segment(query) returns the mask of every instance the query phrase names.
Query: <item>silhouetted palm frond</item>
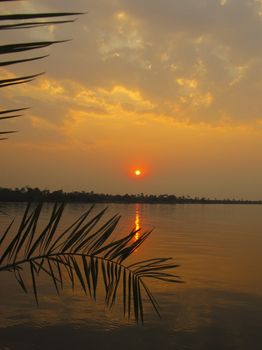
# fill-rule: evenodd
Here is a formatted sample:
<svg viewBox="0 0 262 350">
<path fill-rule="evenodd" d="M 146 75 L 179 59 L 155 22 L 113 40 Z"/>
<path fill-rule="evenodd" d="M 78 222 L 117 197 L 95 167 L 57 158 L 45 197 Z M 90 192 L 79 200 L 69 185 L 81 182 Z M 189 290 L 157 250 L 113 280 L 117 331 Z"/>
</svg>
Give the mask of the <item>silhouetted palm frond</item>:
<svg viewBox="0 0 262 350">
<path fill-rule="evenodd" d="M 25 59 L 12 60 L 8 61 L 0 62 L 0 67 L 2 66 L 6 66 L 20 63 L 24 63 L 26 62 L 38 60 L 48 57 L 50 55 L 46 55 L 42 56 L 33 57 Z"/>
<path fill-rule="evenodd" d="M 36 301 L 38 303 L 37 277 L 42 272 L 50 278 L 58 294 L 63 287 L 65 274 L 67 275 L 73 289 L 77 281 L 85 293 L 96 299 L 98 283 L 101 279 L 105 293 L 105 301 L 108 307 L 112 308 L 121 290 L 123 297 L 123 312 L 130 318 L 132 314 L 137 321 L 143 321 L 143 295 L 147 296 L 155 311 L 160 315 L 158 305 L 152 293 L 146 284 L 145 279 L 155 279 L 167 282 L 181 282 L 180 278 L 169 271 L 179 266 L 174 264 L 170 258 L 156 258 L 142 261 L 129 265 L 124 264 L 126 260 L 150 235 L 151 231 L 144 232 L 136 239 L 137 230 L 133 230 L 127 235 L 116 240 L 111 239 L 120 218 L 119 214 L 115 215 L 105 222 L 102 221 L 106 208 L 93 216 L 93 206 L 83 214 L 65 230 L 60 230 L 59 226 L 64 209 L 64 204 L 55 204 L 46 225 L 38 229 L 38 224 L 42 209 L 42 204 L 37 205 L 34 209 L 28 204 L 16 233 L 11 233 L 14 219 L 0 237 L 0 249 L 2 253 L 0 259 L 0 271 L 9 271 L 13 273 L 23 290 L 27 292 L 28 288 L 23 277 L 23 271 L 27 265 L 30 270 L 33 290 Z"/>
<path fill-rule="evenodd" d="M 2 111 L 0 110 L 0 116 L 0 120 L 16 118 L 22 116 L 22 114 L 12 114 L 18 112 L 29 109 L 27 108 L 21 108 L 17 109 L 7 110 L 2 110 Z M 1 115 L 5 115 L 3 116 L 1 116 Z"/>
<path fill-rule="evenodd" d="M 27 108 L 20 108 L 18 109 L 8 110 L 4 110 L 0 111 L 0 121 L 3 120 L 17 118 L 22 116 L 22 114 L 15 114 L 13 113 L 18 112 L 29 109 Z M 11 134 L 16 132 L 18 132 L 14 130 L 12 131 L 8 130 L 10 131 L 0 131 L 0 135 L 4 135 Z M 0 137 L 0 142 L 1 140 L 5 140 L 8 138 L 6 137 Z M 2 115 L 4 116 L 1 116 Z"/>
<path fill-rule="evenodd" d="M 20 29 L 27 29 L 45 26 L 52 25 L 63 24 L 67 23 L 71 23 L 75 22 L 75 19 L 71 20 L 57 21 L 51 21 L 39 22 L 39 21 L 23 23 L 14 24 L 0 25 L 0 30 Z"/>
<path fill-rule="evenodd" d="M 81 15 L 84 13 L 82 12 L 53 12 L 51 13 L 39 13 L 19 14 L 14 14 L 0 15 L 0 21 L 13 20 L 24 20 L 40 18 L 49 18 L 56 17 L 75 16 Z"/>
<path fill-rule="evenodd" d="M 18 13 L 0 15 L 0 30 L 28 29 L 33 28 L 51 25 L 57 25 L 75 22 L 77 18 L 71 18 L 83 14 L 79 12 L 59 12 L 51 13 L 47 13 L 30 13 L 16 14 Z M 23 52 L 39 49 L 51 46 L 51 45 L 65 42 L 69 40 L 61 40 L 59 41 L 45 41 L 9 44 L 0 46 L 0 55 L 7 54 L 17 54 Z M 33 80 L 40 74 L 33 74 L 23 77 L 15 77 L 11 79 L 0 79 L 0 88 L 31 82 Z M 46 58 L 49 55 L 41 55 L 37 56 L 19 59 L 11 59 L 0 62 L 0 67 L 4 67 L 17 64 L 39 60 Z M 0 118 L 0 121 L 4 119 L 10 119 L 9 116 Z M 4 140 L 8 138 L 0 136 L 0 140 Z M 3 2 L 14 1 L 12 0 L 0 0 Z M 2 133 L 9 134 L 13 132 L 6 131 Z M 66 19 L 58 19 L 62 17 Z"/>
<path fill-rule="evenodd" d="M 61 41 L 43 41 L 37 42 L 21 43 L 4 45 L 0 46 L 0 54 L 6 54 L 15 53 L 32 50 L 42 48 L 47 47 L 54 44 L 59 43 L 66 42 L 69 40 L 65 40 Z"/>
<path fill-rule="evenodd" d="M 0 80 L 0 88 L 6 87 L 7 86 L 21 84 L 26 83 L 32 81 L 37 77 L 44 74 L 45 73 L 40 73 L 36 74 L 27 76 L 24 76 L 16 78 L 4 79 Z"/>
</svg>

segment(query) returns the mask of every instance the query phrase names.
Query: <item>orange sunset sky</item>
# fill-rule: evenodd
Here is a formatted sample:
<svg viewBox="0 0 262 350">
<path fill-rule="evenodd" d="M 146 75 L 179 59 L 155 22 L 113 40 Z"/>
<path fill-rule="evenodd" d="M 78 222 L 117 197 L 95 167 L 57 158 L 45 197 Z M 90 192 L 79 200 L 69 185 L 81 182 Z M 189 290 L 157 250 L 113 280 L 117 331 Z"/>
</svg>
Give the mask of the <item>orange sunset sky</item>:
<svg viewBox="0 0 262 350">
<path fill-rule="evenodd" d="M 1 37 L 2 43 L 13 42 L 72 39 L 72 41 L 44 49 L 40 53 L 51 55 L 44 60 L 1 69 L 1 76 L 5 77 L 42 72 L 47 73 L 29 84 L 1 89 L 0 105 L 2 109 L 31 107 L 22 118 L 2 122 L 2 128 L 20 130 L 0 144 L 1 169 L 0 176 L 0 187 L 36 186 L 41 188 L 90 191 L 112 193 L 162 193 L 223 198 L 228 197 L 262 199 L 262 42 L 262 0 L 256 0 L 53 0 L 0 3 L 1 13 L 20 12 L 82 11 L 88 13 L 78 18 L 77 22 L 58 26 L 5 32 Z M 135 169 L 142 170 L 142 176 L 132 176 Z"/>
</svg>

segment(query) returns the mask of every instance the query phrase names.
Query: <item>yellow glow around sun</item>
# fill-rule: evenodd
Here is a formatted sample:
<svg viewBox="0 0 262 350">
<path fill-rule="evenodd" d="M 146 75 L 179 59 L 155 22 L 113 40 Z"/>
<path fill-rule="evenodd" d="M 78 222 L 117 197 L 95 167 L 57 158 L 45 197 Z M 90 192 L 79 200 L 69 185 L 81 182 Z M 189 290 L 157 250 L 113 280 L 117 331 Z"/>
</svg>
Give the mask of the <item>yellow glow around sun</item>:
<svg viewBox="0 0 262 350">
<path fill-rule="evenodd" d="M 141 170 L 138 169 L 134 171 L 134 172 L 136 176 L 140 176 L 141 174 Z"/>
</svg>

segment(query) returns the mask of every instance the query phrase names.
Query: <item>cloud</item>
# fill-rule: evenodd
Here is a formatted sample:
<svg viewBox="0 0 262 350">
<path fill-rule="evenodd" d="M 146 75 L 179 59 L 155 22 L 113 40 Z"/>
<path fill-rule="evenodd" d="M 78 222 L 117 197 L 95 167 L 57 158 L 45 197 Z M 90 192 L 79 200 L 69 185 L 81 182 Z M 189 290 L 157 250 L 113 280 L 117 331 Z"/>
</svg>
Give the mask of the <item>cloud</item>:
<svg viewBox="0 0 262 350">
<path fill-rule="evenodd" d="M 86 22 L 90 38 L 86 38 L 86 44 L 81 50 L 81 56 L 86 58 L 84 68 L 73 72 L 77 81 L 91 89 L 103 88 L 110 89 L 117 85 L 132 90 L 137 90 L 159 110 L 168 117 L 179 120 L 184 119 L 193 123 L 221 123 L 225 118 L 234 124 L 255 123 L 260 117 L 261 103 L 257 93 L 262 88 L 258 78 L 262 67 L 259 58 L 261 51 L 260 39 L 262 28 L 260 13 L 260 5 L 257 1 L 233 0 L 221 3 L 215 0 L 197 2 L 192 0 L 178 1 L 169 0 L 144 2 L 123 0 L 111 2 L 110 11 L 103 1 L 88 2 L 91 12 Z M 187 84 L 196 84 L 192 88 Z M 173 106 L 166 110 L 164 106 Z M 85 40 L 83 33 L 80 40 Z"/>
<path fill-rule="evenodd" d="M 161 1 L 115 0 L 110 2 L 103 0 L 79 0 L 74 4 L 74 8 L 88 9 L 89 14 L 80 17 L 74 25 L 57 27 L 55 31 L 45 34 L 51 38 L 74 38 L 72 42 L 50 49 L 51 57 L 41 65 L 47 72 L 46 77 L 29 87 L 25 87 L 21 96 L 33 105 L 38 116 L 60 123 L 67 118 L 68 110 L 82 110 L 89 115 L 106 118 L 110 118 L 114 115 L 135 118 L 138 114 L 188 123 L 219 125 L 226 120 L 233 125 L 251 124 L 256 125 L 261 119 L 262 102 L 260 97 L 262 65 L 260 58 L 262 47 L 260 43 L 262 31 L 261 10 L 261 0 L 230 0 L 226 1 L 214 0 L 165 0 Z M 72 10 L 72 6 L 60 1 L 52 1 L 40 9 Z M 32 67 L 39 67 L 40 63 L 36 64 Z M 30 67 L 25 65 L 21 70 Z M 36 11 L 38 5 L 34 5 Z"/>
</svg>

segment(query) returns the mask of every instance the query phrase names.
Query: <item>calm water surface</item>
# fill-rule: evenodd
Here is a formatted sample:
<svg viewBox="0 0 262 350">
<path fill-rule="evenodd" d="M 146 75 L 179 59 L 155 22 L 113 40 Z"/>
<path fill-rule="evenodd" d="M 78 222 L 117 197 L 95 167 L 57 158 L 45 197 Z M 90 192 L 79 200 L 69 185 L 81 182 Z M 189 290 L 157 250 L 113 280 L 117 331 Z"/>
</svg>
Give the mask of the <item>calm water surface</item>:
<svg viewBox="0 0 262 350">
<path fill-rule="evenodd" d="M 134 226 L 146 229 L 154 228 L 152 235 L 134 255 L 133 260 L 146 259 L 150 257 L 173 257 L 176 263 L 182 265 L 176 270 L 186 283 L 182 284 L 148 283 L 161 306 L 162 319 L 158 319 L 149 305 L 146 305 L 146 322 L 143 327 L 123 318 L 121 306 L 117 304 L 113 311 L 107 312 L 101 299 L 94 303 L 84 296 L 79 287 L 73 292 L 66 288 L 60 297 L 57 296 L 50 281 L 42 280 L 39 287 L 40 305 L 36 307 L 32 293 L 25 295 L 10 273 L 1 273 L 0 306 L 0 350 L 47 349 L 161 349 L 181 349 L 226 350 L 233 349 L 262 350 L 262 206 L 228 205 L 121 205 L 111 204 L 108 209 L 107 218 L 119 212 L 122 218 L 114 237 L 129 233 Z M 21 217 L 24 209 L 24 204 L 9 204 L 1 203 L 1 210 L 7 212 L 9 216 L 0 215 L 1 231 L 9 223 L 12 217 Z M 71 222 L 87 209 L 89 205 L 76 204 L 66 206 L 63 222 L 64 227 Z M 51 207 L 48 205 L 44 208 L 42 222 L 45 222 Z M 98 204 L 97 211 L 106 206 Z"/>
</svg>

